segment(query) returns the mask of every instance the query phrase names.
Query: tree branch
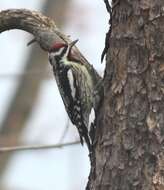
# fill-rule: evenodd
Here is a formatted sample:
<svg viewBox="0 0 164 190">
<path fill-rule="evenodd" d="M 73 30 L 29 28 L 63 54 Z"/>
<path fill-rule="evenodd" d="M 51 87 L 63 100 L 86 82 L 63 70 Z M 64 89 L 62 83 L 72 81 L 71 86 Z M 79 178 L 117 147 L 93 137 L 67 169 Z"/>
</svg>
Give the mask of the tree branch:
<svg viewBox="0 0 164 190">
<path fill-rule="evenodd" d="M 17 151 L 34 150 L 50 149 L 61 148 L 69 146 L 76 145 L 80 143 L 80 141 L 72 141 L 74 142 L 62 143 L 51 145 L 34 145 L 24 146 L 20 146 L 4 147 L 0 147 L 0 153 L 4 153 L 8 152 Z"/>
<path fill-rule="evenodd" d="M 47 17 L 40 13 L 36 11 L 33 11 L 25 9 L 9 9 L 0 12 L 0 33 L 11 29 L 20 29 L 28 32 L 34 35 L 35 41 L 37 41 L 42 49 L 45 51 L 49 51 L 52 46 L 55 42 L 64 42 L 68 43 L 71 42 L 70 38 L 59 30 L 55 24 L 55 23 L 51 18 Z M 74 54 L 75 53 L 77 58 L 82 60 L 87 67 L 91 70 L 95 70 L 94 69 L 84 57 L 77 48 L 75 45 L 72 50 Z"/>
<path fill-rule="evenodd" d="M 3 32 L 7 30 L 14 29 L 20 29 L 28 32 L 34 35 L 34 36 L 36 40 L 44 50 L 49 50 L 49 49 L 54 41 L 59 40 L 61 39 L 60 34 L 60 33 L 57 28 L 54 21 L 48 17 L 45 16 L 38 12 L 24 9 L 8 9 L 10 10 L 5 10 L 0 12 L 0 32 Z M 65 40 L 66 37 L 63 36 Z"/>
</svg>

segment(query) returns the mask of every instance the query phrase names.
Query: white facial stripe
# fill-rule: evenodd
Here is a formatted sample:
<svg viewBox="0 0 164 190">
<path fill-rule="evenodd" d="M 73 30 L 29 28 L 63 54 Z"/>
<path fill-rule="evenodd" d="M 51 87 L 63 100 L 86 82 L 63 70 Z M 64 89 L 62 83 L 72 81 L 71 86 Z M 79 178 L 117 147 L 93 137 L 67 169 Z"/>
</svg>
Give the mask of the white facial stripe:
<svg viewBox="0 0 164 190">
<path fill-rule="evenodd" d="M 59 56 L 62 52 L 64 48 L 63 46 L 62 48 L 61 48 L 56 52 L 54 52 L 54 56 Z"/>
<path fill-rule="evenodd" d="M 50 52 L 49 55 L 50 56 L 54 57 L 55 56 L 59 56 L 62 52 L 64 48 L 64 47 L 60 48 L 58 51 L 54 52 Z"/>
<path fill-rule="evenodd" d="M 71 90 L 72 97 L 74 98 L 75 96 L 76 88 L 75 90 L 74 84 L 74 80 L 73 76 L 72 71 L 70 68 L 67 73 L 67 75 L 69 82 Z"/>
<path fill-rule="evenodd" d="M 94 123 L 95 117 L 95 112 L 93 108 L 92 108 L 90 113 L 89 118 L 88 131 L 90 131 L 91 124 Z"/>
</svg>

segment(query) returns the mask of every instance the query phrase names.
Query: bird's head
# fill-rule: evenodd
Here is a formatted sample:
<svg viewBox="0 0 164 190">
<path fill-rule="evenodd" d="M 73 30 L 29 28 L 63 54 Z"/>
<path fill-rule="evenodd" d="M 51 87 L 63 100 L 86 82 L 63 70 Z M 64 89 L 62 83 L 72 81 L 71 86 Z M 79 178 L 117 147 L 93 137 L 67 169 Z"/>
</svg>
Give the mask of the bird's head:
<svg viewBox="0 0 164 190">
<path fill-rule="evenodd" d="M 79 40 L 74 40 L 76 41 L 73 41 L 70 43 L 59 42 L 54 44 L 51 48 L 49 53 L 51 54 L 49 55 L 53 55 L 56 59 L 68 58 L 68 59 L 70 58 L 71 60 L 72 56 L 72 49 L 74 46 L 78 41 Z"/>
</svg>

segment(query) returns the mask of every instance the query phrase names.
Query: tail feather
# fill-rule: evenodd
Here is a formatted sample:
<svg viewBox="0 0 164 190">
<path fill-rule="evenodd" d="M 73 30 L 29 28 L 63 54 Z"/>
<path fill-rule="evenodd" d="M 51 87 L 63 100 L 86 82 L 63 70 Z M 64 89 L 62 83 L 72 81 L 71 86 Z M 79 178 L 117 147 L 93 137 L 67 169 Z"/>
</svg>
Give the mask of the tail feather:
<svg viewBox="0 0 164 190">
<path fill-rule="evenodd" d="M 79 137 L 80 135 L 80 142 L 83 147 L 84 142 L 83 139 L 83 138 L 80 134 Z"/>
<path fill-rule="evenodd" d="M 90 152 L 91 150 L 91 142 L 89 136 L 88 130 L 84 124 L 80 123 L 79 124 L 77 127 L 79 133 L 80 139 L 81 144 L 83 145 L 84 143 L 84 139 L 86 143 L 89 150 Z"/>
</svg>

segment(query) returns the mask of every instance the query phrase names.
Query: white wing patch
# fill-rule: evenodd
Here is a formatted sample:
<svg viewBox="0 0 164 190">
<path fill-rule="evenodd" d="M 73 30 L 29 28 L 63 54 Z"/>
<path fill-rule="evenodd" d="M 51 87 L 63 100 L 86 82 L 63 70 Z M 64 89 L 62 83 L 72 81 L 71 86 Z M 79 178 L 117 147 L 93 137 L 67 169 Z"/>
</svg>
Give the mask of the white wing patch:
<svg viewBox="0 0 164 190">
<path fill-rule="evenodd" d="M 92 108 L 89 116 L 89 120 L 88 127 L 88 131 L 90 131 L 91 124 L 94 123 L 95 117 L 95 113 L 94 108 Z"/>
<path fill-rule="evenodd" d="M 67 73 L 67 75 L 71 89 L 71 93 L 73 98 L 75 97 L 76 90 L 74 86 L 74 79 L 73 74 L 71 69 L 69 69 Z"/>
</svg>

